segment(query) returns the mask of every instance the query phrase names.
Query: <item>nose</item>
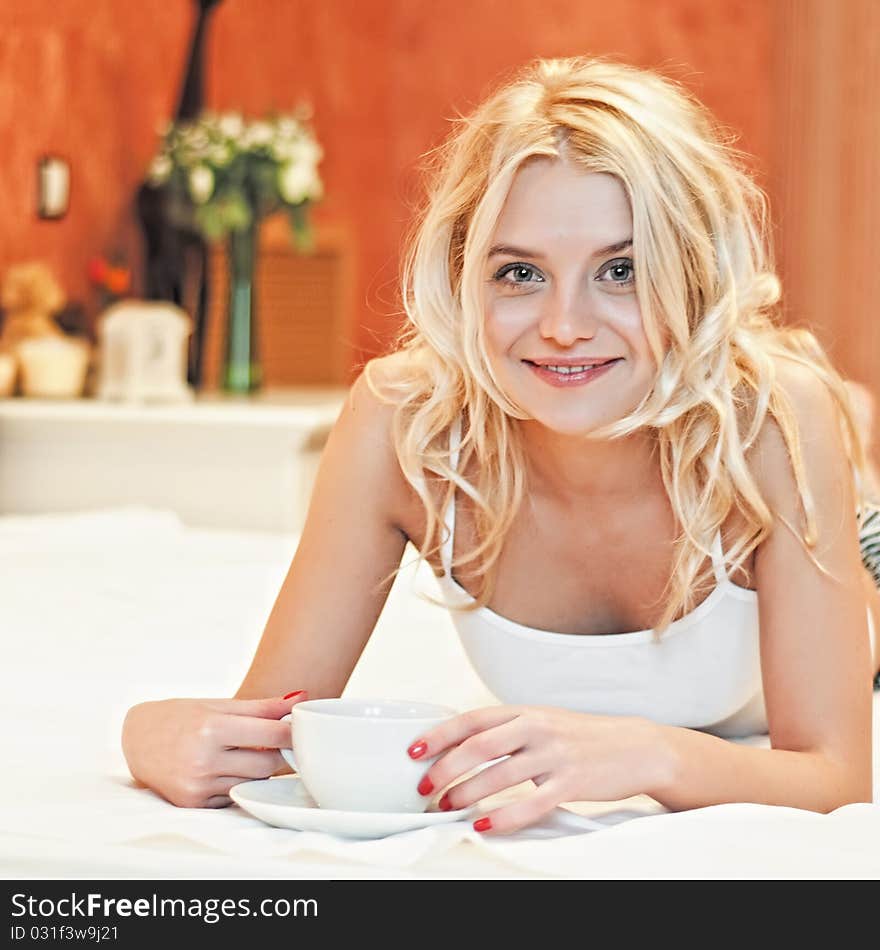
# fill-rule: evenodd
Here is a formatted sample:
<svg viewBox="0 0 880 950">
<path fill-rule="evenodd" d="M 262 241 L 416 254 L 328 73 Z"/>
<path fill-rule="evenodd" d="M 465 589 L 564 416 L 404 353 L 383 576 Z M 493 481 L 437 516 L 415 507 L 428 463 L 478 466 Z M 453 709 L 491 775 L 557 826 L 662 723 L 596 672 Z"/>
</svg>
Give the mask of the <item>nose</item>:
<svg viewBox="0 0 880 950">
<path fill-rule="evenodd" d="M 592 339 L 596 333 L 598 321 L 593 304 L 585 293 L 565 295 L 558 293 L 548 295 L 540 316 L 539 331 L 542 338 L 556 342 L 561 346 L 569 346 L 579 339 Z"/>
</svg>

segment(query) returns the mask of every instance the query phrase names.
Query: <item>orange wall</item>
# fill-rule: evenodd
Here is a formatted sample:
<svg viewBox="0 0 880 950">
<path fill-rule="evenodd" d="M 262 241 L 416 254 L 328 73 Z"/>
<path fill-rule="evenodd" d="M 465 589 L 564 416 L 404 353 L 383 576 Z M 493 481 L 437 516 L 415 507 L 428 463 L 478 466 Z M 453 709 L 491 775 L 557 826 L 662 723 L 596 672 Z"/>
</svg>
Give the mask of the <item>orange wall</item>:
<svg viewBox="0 0 880 950">
<path fill-rule="evenodd" d="M 315 219 L 349 228 L 357 251 L 355 311 L 350 330 L 353 363 L 383 348 L 397 324 L 395 290 L 401 237 L 417 194 L 413 169 L 420 155 L 443 138 L 450 118 L 474 105 L 500 74 L 533 57 L 590 53 L 612 54 L 639 65 L 682 67 L 678 72 L 724 123 L 741 131 L 740 147 L 756 155 L 759 179 L 766 188 L 773 150 L 773 5 L 761 0 L 668 0 L 664 2 L 577 0 L 448 0 L 441 4 L 403 0 L 225 0 L 212 16 L 207 46 L 206 101 L 214 109 L 240 108 L 249 114 L 292 107 L 303 97 L 313 102 L 315 131 L 326 152 L 322 166 L 326 195 Z M 121 245 L 139 262 L 140 240 L 131 201 L 156 144 L 155 131 L 175 110 L 193 15 L 189 0 L 136 3 L 105 0 L 9 0 L 0 6 L 0 129 L 3 146 L 0 181 L 0 271 L 13 262 L 40 256 L 51 264 L 72 297 L 93 306 L 84 270 L 89 257 Z M 67 218 L 54 223 L 36 218 L 36 162 L 43 151 L 62 154 L 72 165 L 71 205 Z"/>
</svg>

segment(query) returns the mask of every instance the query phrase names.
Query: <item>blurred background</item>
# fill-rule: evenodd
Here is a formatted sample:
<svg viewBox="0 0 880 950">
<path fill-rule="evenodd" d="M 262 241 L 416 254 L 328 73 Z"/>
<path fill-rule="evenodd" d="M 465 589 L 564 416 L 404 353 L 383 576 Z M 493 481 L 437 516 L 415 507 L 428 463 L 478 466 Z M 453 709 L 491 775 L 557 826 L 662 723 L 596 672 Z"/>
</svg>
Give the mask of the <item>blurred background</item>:
<svg viewBox="0 0 880 950">
<path fill-rule="evenodd" d="M 316 451 L 349 383 L 366 360 L 386 349 L 401 321 L 397 290 L 401 243 L 419 195 L 420 157 L 445 138 L 451 118 L 472 108 L 499 80 L 533 57 L 597 53 L 662 71 L 686 83 L 738 139 L 770 201 L 787 321 L 814 330 L 843 374 L 880 399 L 880 272 L 873 259 L 880 227 L 880 109 L 880 4 L 875 0 L 589 0 L 449 0 L 441 5 L 403 0 L 166 0 L 144 3 L 109 0 L 13 0 L 0 5 L 0 127 L 4 144 L 0 193 L 0 269 L 5 327 L 41 307 L 65 334 L 53 351 L 24 351 L 0 423 L 0 439 L 25 438 L 24 425 L 59 423 L 59 396 L 70 396 L 63 420 L 68 441 L 84 420 L 82 402 L 100 402 L 131 430 L 153 404 L 185 406 L 188 413 L 230 406 L 263 419 L 296 409 L 303 442 Z M 218 219 L 171 223 L 156 162 L 169 127 L 207 111 L 251 121 L 274 115 L 297 116 L 300 151 L 276 149 L 289 185 L 274 205 L 250 194 L 252 247 L 236 251 Z M 40 500 L 11 483 L 0 467 L 0 502 L 6 511 L 70 506 L 54 478 L 52 498 Z M 66 391 L 49 377 L 60 370 L 60 342 L 88 347 L 88 369 Z M 121 309 L 117 329 L 101 328 L 109 305 Z M 53 405 L 22 420 L 22 403 L 45 404 Z M 103 492 L 85 498 L 92 504 L 115 497 L 105 479 Z M 23 276 L 20 265 L 35 263 L 44 269 Z M 219 195 L 221 169 L 208 184 Z M 138 310 L 139 302 L 174 304 Z M 163 233 L 171 245 L 149 247 Z"/>
</svg>

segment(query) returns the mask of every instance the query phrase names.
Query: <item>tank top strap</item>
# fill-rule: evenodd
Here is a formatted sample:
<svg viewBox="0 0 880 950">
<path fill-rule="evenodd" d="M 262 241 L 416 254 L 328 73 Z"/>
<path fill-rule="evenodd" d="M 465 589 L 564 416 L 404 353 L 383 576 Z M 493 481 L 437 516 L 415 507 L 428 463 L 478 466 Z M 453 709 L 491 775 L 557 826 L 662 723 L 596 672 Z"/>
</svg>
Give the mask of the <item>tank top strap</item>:
<svg viewBox="0 0 880 950">
<path fill-rule="evenodd" d="M 721 529 L 719 528 L 714 537 L 711 550 L 713 566 L 716 583 L 723 584 L 729 580 L 724 560 Z"/>
<path fill-rule="evenodd" d="M 446 527 L 446 535 L 441 547 L 441 563 L 447 576 L 451 578 L 451 565 L 453 554 L 453 545 L 455 522 L 455 497 L 453 493 L 444 516 L 444 523 Z M 454 420 L 450 429 L 450 465 L 454 472 L 458 470 L 459 453 L 461 437 L 461 415 L 459 414 Z"/>
</svg>

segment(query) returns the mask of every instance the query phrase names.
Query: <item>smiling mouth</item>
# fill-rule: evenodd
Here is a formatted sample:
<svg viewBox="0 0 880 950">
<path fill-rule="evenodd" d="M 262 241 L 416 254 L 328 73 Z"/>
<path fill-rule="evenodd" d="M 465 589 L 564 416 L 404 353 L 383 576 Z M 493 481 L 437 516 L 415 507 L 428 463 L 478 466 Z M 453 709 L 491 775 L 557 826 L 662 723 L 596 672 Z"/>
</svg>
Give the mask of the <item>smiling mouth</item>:
<svg viewBox="0 0 880 950">
<path fill-rule="evenodd" d="M 569 375 L 575 373 L 580 373 L 589 370 L 595 370 L 618 362 L 623 358 L 615 358 L 601 363 L 595 363 L 572 365 L 539 364 L 527 359 L 522 360 L 523 363 L 530 366 L 538 366 L 542 369 L 556 372 L 562 375 Z"/>
</svg>

